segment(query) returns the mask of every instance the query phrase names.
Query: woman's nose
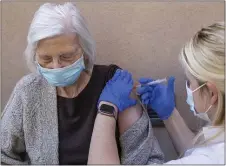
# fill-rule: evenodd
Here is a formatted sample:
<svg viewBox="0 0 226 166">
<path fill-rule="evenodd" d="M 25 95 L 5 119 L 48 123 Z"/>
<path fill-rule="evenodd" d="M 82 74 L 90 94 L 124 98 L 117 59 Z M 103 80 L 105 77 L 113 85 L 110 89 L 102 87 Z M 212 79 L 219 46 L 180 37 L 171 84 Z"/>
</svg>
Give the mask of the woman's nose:
<svg viewBox="0 0 226 166">
<path fill-rule="evenodd" d="M 53 59 L 52 66 L 53 69 L 60 68 L 62 68 L 63 67 L 61 63 L 58 59 Z"/>
</svg>

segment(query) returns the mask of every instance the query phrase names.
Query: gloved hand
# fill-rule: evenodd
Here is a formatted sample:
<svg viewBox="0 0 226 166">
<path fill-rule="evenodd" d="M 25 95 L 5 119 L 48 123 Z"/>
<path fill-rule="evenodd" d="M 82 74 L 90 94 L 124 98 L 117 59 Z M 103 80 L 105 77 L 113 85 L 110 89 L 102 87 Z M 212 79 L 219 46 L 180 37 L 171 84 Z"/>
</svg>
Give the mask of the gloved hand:
<svg viewBox="0 0 226 166">
<path fill-rule="evenodd" d="M 133 88 L 133 81 L 132 76 L 129 72 L 122 70 L 118 69 L 111 80 L 108 81 L 100 96 L 98 103 L 98 106 L 101 101 L 111 102 L 109 103 L 111 103 L 118 107 L 119 111 L 121 112 L 130 107 L 136 104 L 136 100 L 131 98 L 130 99 L 130 94 Z"/>
<path fill-rule="evenodd" d="M 175 78 L 174 77 L 170 77 L 168 81 L 168 85 L 160 84 L 162 83 L 148 86 L 142 87 L 137 88 L 137 93 L 141 95 L 142 104 L 143 103 L 145 104 L 149 107 L 147 108 L 152 108 L 158 115 L 161 118 L 159 119 L 165 120 L 169 118 L 173 111 L 175 107 L 174 85 Z M 142 78 L 139 80 L 140 84 L 145 84 L 151 81 L 153 81 L 153 79 L 146 78 Z"/>
</svg>

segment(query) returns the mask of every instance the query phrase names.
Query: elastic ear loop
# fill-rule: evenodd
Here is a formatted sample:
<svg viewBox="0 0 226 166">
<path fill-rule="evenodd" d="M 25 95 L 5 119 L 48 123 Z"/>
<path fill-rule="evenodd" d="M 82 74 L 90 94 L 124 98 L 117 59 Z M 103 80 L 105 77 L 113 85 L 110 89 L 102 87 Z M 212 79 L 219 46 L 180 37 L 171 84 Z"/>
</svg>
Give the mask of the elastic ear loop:
<svg viewBox="0 0 226 166">
<path fill-rule="evenodd" d="M 195 89 L 195 90 L 192 91 L 192 93 L 196 91 L 206 85 L 208 83 L 205 83 L 203 84 Z"/>
</svg>

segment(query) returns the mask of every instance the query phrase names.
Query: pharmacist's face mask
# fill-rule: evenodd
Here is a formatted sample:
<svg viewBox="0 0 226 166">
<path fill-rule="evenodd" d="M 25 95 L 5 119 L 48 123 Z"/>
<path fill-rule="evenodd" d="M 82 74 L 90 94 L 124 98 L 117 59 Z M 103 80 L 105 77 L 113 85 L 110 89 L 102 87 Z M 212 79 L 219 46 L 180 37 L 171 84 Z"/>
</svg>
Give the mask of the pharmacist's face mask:
<svg viewBox="0 0 226 166">
<path fill-rule="evenodd" d="M 195 109 L 194 101 L 193 97 L 193 93 L 197 91 L 199 89 L 206 85 L 206 83 L 205 83 L 194 90 L 192 91 L 188 86 L 188 82 L 186 82 L 187 99 L 186 101 L 187 103 L 190 107 L 190 111 L 193 112 L 194 116 L 198 116 L 197 117 L 204 120 L 208 122 L 212 122 L 211 121 L 208 116 L 207 112 L 209 111 L 212 106 L 211 104 L 208 109 L 205 112 L 201 113 L 197 112 Z"/>
</svg>

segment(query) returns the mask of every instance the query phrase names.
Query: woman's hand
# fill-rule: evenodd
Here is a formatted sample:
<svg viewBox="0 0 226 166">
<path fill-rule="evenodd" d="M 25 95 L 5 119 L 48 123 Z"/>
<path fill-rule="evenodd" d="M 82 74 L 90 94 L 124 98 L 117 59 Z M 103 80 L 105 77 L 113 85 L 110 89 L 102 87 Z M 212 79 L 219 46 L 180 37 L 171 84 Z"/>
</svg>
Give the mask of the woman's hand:
<svg viewBox="0 0 226 166">
<path fill-rule="evenodd" d="M 137 90 L 137 93 L 141 95 L 142 102 L 148 106 L 148 107 L 153 109 L 163 121 L 169 118 L 173 111 L 175 107 L 174 87 L 174 83 L 175 79 L 174 77 L 170 77 L 168 81 L 168 85 L 160 84 L 152 85 L 143 87 L 139 87 Z M 151 81 L 153 81 L 153 79 L 147 78 L 142 78 L 138 81 L 142 84 L 145 84 Z"/>
<path fill-rule="evenodd" d="M 98 106 L 101 101 L 111 102 L 109 103 L 111 103 L 118 107 L 119 111 L 121 112 L 130 107 L 136 105 L 136 100 L 131 98 L 130 99 L 130 94 L 133 88 L 133 82 L 132 75 L 127 71 L 122 70 L 118 69 L 111 80 L 108 81 L 100 96 L 98 103 Z"/>
</svg>

